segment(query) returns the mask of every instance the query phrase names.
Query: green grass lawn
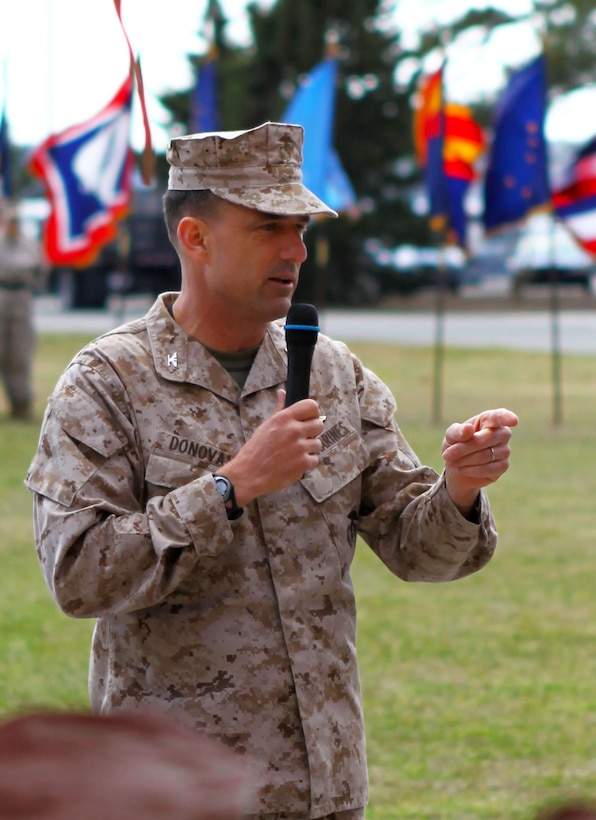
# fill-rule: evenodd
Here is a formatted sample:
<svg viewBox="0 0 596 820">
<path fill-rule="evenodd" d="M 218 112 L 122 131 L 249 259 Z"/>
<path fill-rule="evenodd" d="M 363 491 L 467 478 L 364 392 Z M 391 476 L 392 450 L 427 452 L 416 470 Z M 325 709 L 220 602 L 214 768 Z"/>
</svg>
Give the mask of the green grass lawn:
<svg viewBox="0 0 596 820">
<path fill-rule="evenodd" d="M 531 820 L 539 807 L 568 795 L 596 796 L 596 598 L 595 591 L 596 479 L 596 358 L 564 356 L 562 364 L 563 424 L 554 425 L 550 359 L 548 355 L 490 351 L 446 350 L 443 372 L 442 424 L 432 424 L 432 350 L 361 344 L 352 348 L 391 385 L 398 402 L 398 420 L 422 460 L 440 470 L 440 446 L 445 426 L 489 407 L 506 406 L 518 413 L 521 425 L 513 432 L 511 469 L 489 492 L 500 531 L 500 546 L 492 563 L 476 576 L 447 585 L 408 585 L 391 576 L 362 544 L 353 567 L 359 606 L 359 649 L 365 701 L 371 788 L 367 820 L 501 818 Z M 87 708 L 87 663 L 92 622 L 69 620 L 57 610 L 43 582 L 33 547 L 30 496 L 21 484 L 37 442 L 38 426 L 0 421 L 0 501 L 4 535 L 0 543 L 3 565 L 0 593 L 0 711 L 5 715 L 41 705 L 54 708 Z M 63 366 L 86 339 L 80 336 L 42 336 L 35 363 L 38 416 Z"/>
</svg>

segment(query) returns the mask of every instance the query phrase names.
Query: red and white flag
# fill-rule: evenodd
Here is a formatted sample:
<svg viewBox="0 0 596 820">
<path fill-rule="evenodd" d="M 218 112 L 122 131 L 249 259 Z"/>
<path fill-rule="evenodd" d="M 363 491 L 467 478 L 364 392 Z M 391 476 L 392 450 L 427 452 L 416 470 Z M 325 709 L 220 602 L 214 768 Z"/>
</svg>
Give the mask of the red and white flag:
<svg viewBox="0 0 596 820">
<path fill-rule="evenodd" d="M 581 246 L 592 255 L 596 255 L 596 136 L 579 149 L 567 169 L 563 182 L 552 194 L 552 201 L 555 214 L 567 228 Z"/>
</svg>

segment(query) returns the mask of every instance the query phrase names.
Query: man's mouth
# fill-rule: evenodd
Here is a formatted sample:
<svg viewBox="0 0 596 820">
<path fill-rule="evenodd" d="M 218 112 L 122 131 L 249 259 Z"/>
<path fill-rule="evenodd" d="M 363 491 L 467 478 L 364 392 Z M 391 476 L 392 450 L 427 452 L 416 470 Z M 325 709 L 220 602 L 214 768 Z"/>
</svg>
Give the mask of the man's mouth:
<svg viewBox="0 0 596 820">
<path fill-rule="evenodd" d="M 275 276 L 270 278 L 270 280 L 277 283 L 287 286 L 294 285 L 295 281 L 294 277 L 290 276 Z"/>
</svg>

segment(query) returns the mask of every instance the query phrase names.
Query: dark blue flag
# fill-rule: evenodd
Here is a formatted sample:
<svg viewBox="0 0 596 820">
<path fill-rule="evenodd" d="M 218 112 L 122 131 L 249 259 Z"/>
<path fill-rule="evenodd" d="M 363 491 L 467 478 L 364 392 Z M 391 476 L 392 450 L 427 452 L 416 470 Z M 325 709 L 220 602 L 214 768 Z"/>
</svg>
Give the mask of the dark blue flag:
<svg viewBox="0 0 596 820">
<path fill-rule="evenodd" d="M 10 148 L 8 136 L 8 127 L 5 109 L 3 110 L 0 125 L 0 169 L 2 196 L 7 199 L 12 196 L 12 181 L 10 155 Z"/>
<path fill-rule="evenodd" d="M 217 78 L 215 54 L 210 54 L 203 63 L 199 71 L 196 85 L 193 92 L 191 104 L 191 129 L 192 133 L 219 131 L 219 118 L 217 102 Z"/>
<path fill-rule="evenodd" d="M 493 128 L 493 139 L 485 178 L 483 222 L 486 230 L 490 231 L 521 221 L 532 211 L 541 207 L 548 207 L 550 202 L 547 149 L 544 133 L 544 123 L 546 108 L 546 65 L 544 56 L 540 55 L 526 66 L 513 74 L 495 109 Z"/>
</svg>

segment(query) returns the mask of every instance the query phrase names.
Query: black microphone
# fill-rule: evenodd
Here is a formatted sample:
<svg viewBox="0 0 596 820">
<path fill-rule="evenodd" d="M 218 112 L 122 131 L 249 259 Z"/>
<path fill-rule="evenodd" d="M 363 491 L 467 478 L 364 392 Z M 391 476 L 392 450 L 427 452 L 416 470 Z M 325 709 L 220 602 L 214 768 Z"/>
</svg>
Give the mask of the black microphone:
<svg viewBox="0 0 596 820">
<path fill-rule="evenodd" d="M 291 306 L 287 315 L 285 329 L 288 363 L 288 371 L 286 389 L 286 407 L 302 399 L 309 397 L 310 374 L 312 358 L 319 331 L 317 309 L 311 304 L 297 303 Z"/>
</svg>

